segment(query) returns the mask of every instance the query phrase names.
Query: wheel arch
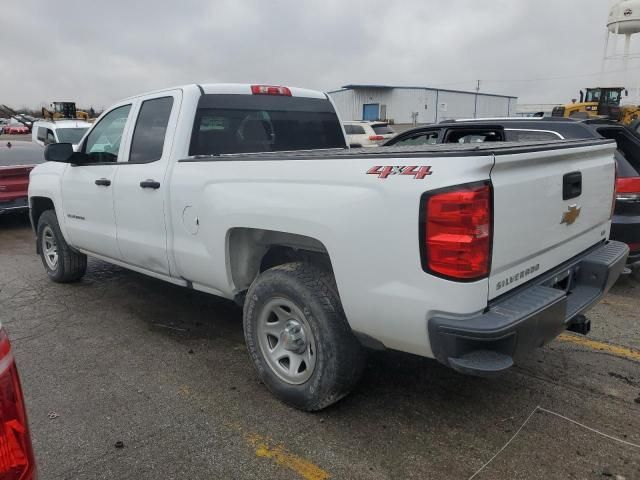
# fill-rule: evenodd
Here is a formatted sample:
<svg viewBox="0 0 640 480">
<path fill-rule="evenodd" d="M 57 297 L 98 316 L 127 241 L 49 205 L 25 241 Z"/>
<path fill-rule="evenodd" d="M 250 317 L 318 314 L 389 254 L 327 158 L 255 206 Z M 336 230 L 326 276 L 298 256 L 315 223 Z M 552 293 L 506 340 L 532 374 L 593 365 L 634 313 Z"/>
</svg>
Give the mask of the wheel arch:
<svg viewBox="0 0 640 480">
<path fill-rule="evenodd" d="M 37 230 L 38 222 L 42 214 L 47 210 L 52 210 L 56 211 L 54 202 L 51 198 L 42 196 L 35 196 L 29 198 L 29 212 L 32 228 L 37 235 Z M 37 253 L 41 253 L 39 250 L 40 248 L 38 244 L 37 250 L 38 249 Z"/>
<path fill-rule="evenodd" d="M 243 292 L 247 290 L 251 284 L 260 273 L 275 266 L 299 260 L 310 260 L 332 271 L 330 256 L 328 250 L 320 240 L 304 235 L 272 230 L 248 228 L 234 228 L 229 231 L 227 238 L 227 268 L 236 291 Z"/>
</svg>

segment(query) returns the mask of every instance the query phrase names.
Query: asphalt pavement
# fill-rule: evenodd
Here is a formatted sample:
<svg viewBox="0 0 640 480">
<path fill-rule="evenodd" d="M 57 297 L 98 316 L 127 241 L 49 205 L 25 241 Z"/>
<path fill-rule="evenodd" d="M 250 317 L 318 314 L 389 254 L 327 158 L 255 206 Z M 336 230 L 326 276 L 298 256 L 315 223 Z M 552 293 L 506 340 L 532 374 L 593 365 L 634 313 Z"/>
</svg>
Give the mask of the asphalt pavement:
<svg viewBox="0 0 640 480">
<path fill-rule="evenodd" d="M 240 309 L 234 303 L 168 284 L 92 259 L 86 277 L 77 284 L 61 285 L 50 282 L 45 275 L 26 216 L 0 216 L 0 319 L 11 337 L 24 388 L 40 479 L 471 479 L 640 479 L 640 281 L 624 278 L 589 315 L 594 327 L 588 338 L 567 333 L 500 378 L 482 379 L 462 376 L 430 360 L 390 351 L 371 353 L 363 381 L 349 397 L 322 412 L 312 414 L 296 411 L 276 401 L 256 378 L 244 346 Z"/>
</svg>

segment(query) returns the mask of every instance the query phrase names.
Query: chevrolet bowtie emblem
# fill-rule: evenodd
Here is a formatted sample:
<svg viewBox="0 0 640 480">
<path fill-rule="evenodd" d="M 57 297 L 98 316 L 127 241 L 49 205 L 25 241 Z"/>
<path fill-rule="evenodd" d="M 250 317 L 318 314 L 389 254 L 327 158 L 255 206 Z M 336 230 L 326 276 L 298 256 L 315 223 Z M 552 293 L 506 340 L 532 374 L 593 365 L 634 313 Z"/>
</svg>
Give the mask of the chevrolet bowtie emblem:
<svg viewBox="0 0 640 480">
<path fill-rule="evenodd" d="M 562 216 L 561 223 L 562 224 L 570 225 L 574 223 L 580 214 L 581 208 L 576 205 L 570 205 L 567 211 L 563 212 Z"/>
</svg>

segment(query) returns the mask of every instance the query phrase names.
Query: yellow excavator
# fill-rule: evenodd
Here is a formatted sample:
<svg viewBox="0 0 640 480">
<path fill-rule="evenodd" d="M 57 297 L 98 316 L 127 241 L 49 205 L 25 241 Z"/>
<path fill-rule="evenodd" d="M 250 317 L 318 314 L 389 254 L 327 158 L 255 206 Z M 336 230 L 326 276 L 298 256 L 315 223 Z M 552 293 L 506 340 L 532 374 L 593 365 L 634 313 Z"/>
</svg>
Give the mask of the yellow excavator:
<svg viewBox="0 0 640 480">
<path fill-rule="evenodd" d="M 53 102 L 51 105 L 51 110 L 44 107 L 42 109 L 42 118 L 56 120 L 57 119 L 80 119 L 88 121 L 90 117 L 89 113 L 76 109 L 76 105 L 75 102 Z"/>
<path fill-rule="evenodd" d="M 554 107 L 552 111 L 552 116 L 582 118 L 605 117 L 623 124 L 628 125 L 640 118 L 640 107 L 636 105 L 621 105 L 622 94 L 628 95 L 628 91 L 623 87 L 597 87 L 586 89 L 586 94 L 581 89 L 579 103 L 575 98 L 572 103 L 561 106 Z"/>
</svg>

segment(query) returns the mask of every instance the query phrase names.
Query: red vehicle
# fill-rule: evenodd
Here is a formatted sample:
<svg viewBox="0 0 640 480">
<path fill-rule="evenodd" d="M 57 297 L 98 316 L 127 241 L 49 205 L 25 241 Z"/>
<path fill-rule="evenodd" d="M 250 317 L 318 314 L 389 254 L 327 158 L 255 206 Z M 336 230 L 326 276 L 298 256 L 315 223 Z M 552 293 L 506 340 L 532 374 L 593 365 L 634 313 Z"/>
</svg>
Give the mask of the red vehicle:
<svg viewBox="0 0 640 480">
<path fill-rule="evenodd" d="M 20 141 L 8 142 L 3 141 L 0 145 L 0 214 L 15 211 L 28 211 L 28 194 L 29 174 L 35 165 L 44 161 L 43 151 L 42 147 L 31 142 Z"/>
<path fill-rule="evenodd" d="M 9 340 L 5 330 L 0 326 L 0 480 L 33 480 L 37 478 L 35 462 L 27 419 L 25 405 L 19 378 Z"/>
<path fill-rule="evenodd" d="M 25 126 L 20 124 L 21 125 L 5 125 L 3 128 L 3 133 L 8 134 L 26 134 L 30 133 L 30 132 L 29 128 Z"/>
</svg>

